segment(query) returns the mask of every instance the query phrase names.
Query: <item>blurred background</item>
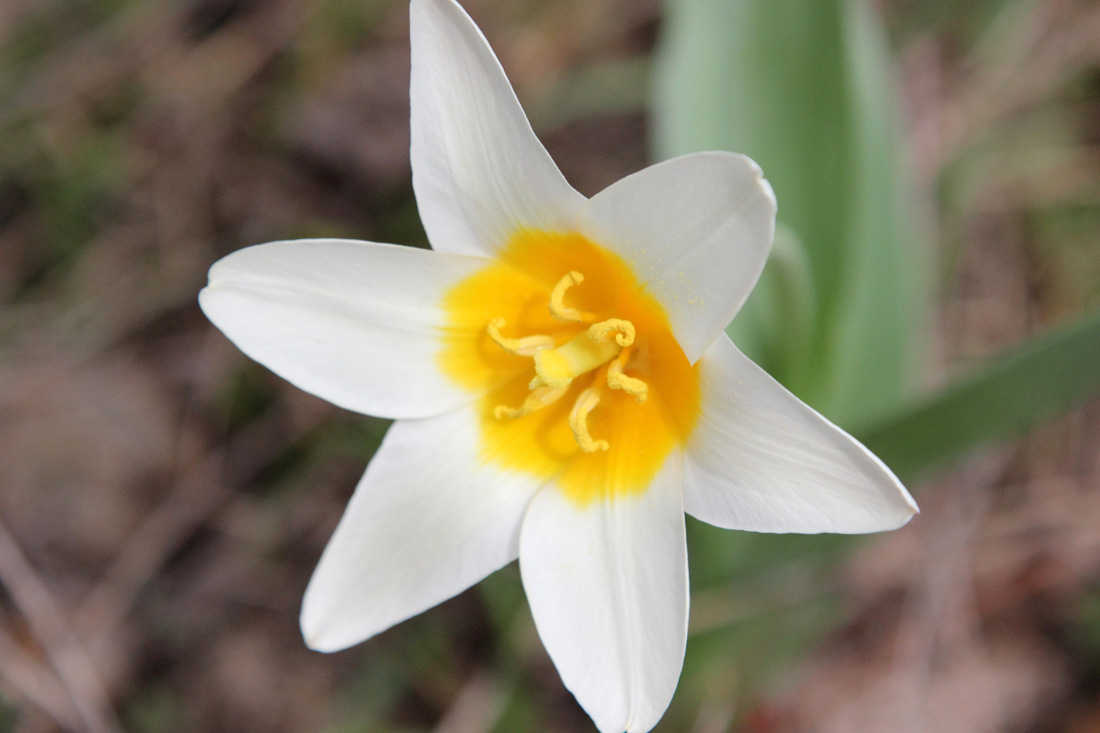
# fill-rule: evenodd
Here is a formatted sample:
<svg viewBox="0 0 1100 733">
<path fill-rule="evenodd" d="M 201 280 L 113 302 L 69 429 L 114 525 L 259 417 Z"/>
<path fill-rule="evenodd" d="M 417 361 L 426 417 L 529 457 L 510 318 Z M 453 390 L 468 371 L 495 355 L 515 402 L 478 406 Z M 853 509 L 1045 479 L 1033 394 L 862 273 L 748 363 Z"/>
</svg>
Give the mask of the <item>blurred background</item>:
<svg viewBox="0 0 1100 733">
<path fill-rule="evenodd" d="M 902 531 L 870 537 L 764 536 L 714 530 L 688 518 L 693 610 L 684 674 L 659 731 L 1100 731 L 1100 271 L 1100 5 L 1084 0 L 801 0 L 465 0 L 495 49 L 544 142 L 572 184 L 587 196 L 654 160 L 695 149 L 728 148 L 756 157 L 778 192 L 781 228 L 764 279 L 730 334 L 788 386 L 865 441 L 909 483 L 924 512 Z M 305 584 L 387 422 L 338 410 L 291 387 L 242 355 L 202 317 L 195 298 L 214 260 L 247 244 L 301 236 L 340 236 L 426 246 L 409 180 L 408 24 L 405 0 L 2 0 L 0 21 L 0 731 L 594 731 L 559 680 L 535 633 L 514 564 L 445 604 L 347 652 L 324 656 L 305 649 L 296 621 Z"/>
</svg>

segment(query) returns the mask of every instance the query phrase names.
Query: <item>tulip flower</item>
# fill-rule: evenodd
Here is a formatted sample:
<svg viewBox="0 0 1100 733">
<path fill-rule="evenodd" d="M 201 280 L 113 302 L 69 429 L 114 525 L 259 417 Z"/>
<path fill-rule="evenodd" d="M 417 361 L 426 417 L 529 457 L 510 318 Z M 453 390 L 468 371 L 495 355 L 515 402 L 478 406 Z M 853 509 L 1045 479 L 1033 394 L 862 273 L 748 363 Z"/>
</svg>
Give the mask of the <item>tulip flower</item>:
<svg viewBox="0 0 1100 733">
<path fill-rule="evenodd" d="M 214 265 L 199 301 L 205 313 L 242 351 L 298 387 L 351 411 L 396 419 L 354 493 L 306 591 L 300 625 L 311 648 L 330 652 L 354 645 L 462 591 L 517 558 L 536 628 L 563 681 L 602 732 L 649 731 L 668 707 L 681 671 L 687 634 L 689 599 L 684 513 L 720 527 L 761 532 L 871 532 L 901 527 L 918 508 L 891 472 L 860 444 L 787 391 L 739 351 L 723 331 L 750 293 L 764 265 L 774 232 L 776 200 L 757 165 L 744 156 L 719 151 L 685 156 L 647 167 L 587 199 L 569 186 L 533 132 L 501 67 L 478 28 L 454 0 L 411 0 L 411 159 L 416 200 L 433 251 L 361 241 L 324 239 L 274 242 L 239 250 Z"/>
</svg>

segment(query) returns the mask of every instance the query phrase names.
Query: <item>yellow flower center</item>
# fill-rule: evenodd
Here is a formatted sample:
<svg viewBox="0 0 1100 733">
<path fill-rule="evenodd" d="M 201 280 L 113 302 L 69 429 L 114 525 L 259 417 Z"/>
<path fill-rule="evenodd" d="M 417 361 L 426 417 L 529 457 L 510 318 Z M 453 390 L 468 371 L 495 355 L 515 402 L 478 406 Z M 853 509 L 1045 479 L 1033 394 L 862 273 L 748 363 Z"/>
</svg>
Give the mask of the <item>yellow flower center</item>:
<svg viewBox="0 0 1100 733">
<path fill-rule="evenodd" d="M 530 393 L 519 408 L 497 405 L 493 415 L 498 418 L 513 418 L 525 416 L 555 402 L 565 394 L 574 379 L 609 364 L 604 376 L 608 388 L 622 390 L 634 395 L 639 402 L 645 402 L 649 390 L 644 381 L 626 376 L 623 372 L 624 365 L 629 361 L 630 347 L 634 342 L 636 333 L 634 325 L 626 319 L 610 319 L 597 323 L 557 348 L 552 336 L 538 335 L 515 339 L 504 338 L 499 331 L 506 321 L 499 317 L 491 320 L 487 326 L 488 335 L 502 348 L 512 354 L 532 357 L 536 374 L 529 384 Z M 595 386 L 586 389 L 578 397 L 570 414 L 569 424 L 579 447 L 586 453 L 610 448 L 606 440 L 594 440 L 587 430 L 587 416 L 601 401 L 601 390 Z M 570 287 L 584 281 L 581 273 L 573 271 L 563 276 L 552 292 L 548 306 L 550 313 L 559 320 L 577 322 L 591 321 L 594 316 L 563 305 L 564 292 Z"/>
<path fill-rule="evenodd" d="M 644 491 L 671 453 L 686 440 L 699 415 L 699 378 L 673 338 L 665 311 L 638 283 L 629 265 L 580 235 L 524 230 L 513 237 L 496 262 L 456 285 L 443 299 L 449 323 L 440 360 L 443 371 L 462 386 L 486 395 L 480 401 L 482 458 L 504 469 L 524 471 L 557 483 L 567 496 L 583 505 L 599 498 Z"/>
</svg>

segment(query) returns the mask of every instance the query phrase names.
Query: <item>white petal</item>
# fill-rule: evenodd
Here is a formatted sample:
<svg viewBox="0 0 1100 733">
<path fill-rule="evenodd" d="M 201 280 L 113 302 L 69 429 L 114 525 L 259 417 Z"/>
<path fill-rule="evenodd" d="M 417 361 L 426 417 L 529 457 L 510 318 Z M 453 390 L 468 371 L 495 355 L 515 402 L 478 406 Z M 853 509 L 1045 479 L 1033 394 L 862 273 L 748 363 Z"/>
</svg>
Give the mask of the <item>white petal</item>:
<svg viewBox="0 0 1100 733">
<path fill-rule="evenodd" d="M 440 370 L 438 359 L 445 316 L 440 306 L 446 289 L 489 263 L 483 259 L 352 240 L 298 240 L 247 247 L 222 259 L 211 268 L 208 285 L 198 296 L 204 313 L 246 354 L 304 390 L 352 411 L 392 418 L 421 417 L 444 413 L 477 397 L 461 388 Z"/>
<path fill-rule="evenodd" d="M 311 648 L 332 652 L 356 644 L 453 596 L 516 558 L 521 518 L 539 484 L 528 476 L 504 473 L 484 464 L 478 457 L 476 418 L 470 409 L 438 417 L 394 423 L 355 492 L 308 585 L 301 614 L 302 633 Z"/>
<path fill-rule="evenodd" d="M 411 4 L 411 157 L 414 188 L 424 226 L 434 249 L 469 254 L 492 254 L 521 228 L 572 232 L 575 213 L 585 198 L 571 188 L 534 134 L 499 63 L 479 29 L 460 6 L 451 0 L 413 0 Z"/>
<path fill-rule="evenodd" d="M 686 512 L 705 522 L 725 528 L 765 532 L 820 533 L 861 533 L 893 529 L 905 524 L 918 510 L 914 501 L 890 470 L 861 444 L 798 399 L 747 358 L 723 334 L 701 359 L 702 414 L 686 448 L 684 471 L 684 504 Z"/>
<path fill-rule="evenodd" d="M 682 666 L 687 633 L 688 591 L 684 518 L 680 498 L 680 456 L 673 456 L 643 495 L 596 501 L 582 508 L 549 484 L 532 501 L 521 530 L 520 563 L 523 582 L 538 632 L 564 683 L 603 733 L 646 732 L 656 724 L 671 700 Z"/>
<path fill-rule="evenodd" d="M 636 276 L 664 307 L 670 319 L 673 332 L 689 360 L 694 364 L 738 311 L 753 288 L 766 261 L 774 232 L 776 205 L 774 194 L 757 165 L 745 156 L 721 152 L 691 154 L 653 165 L 621 180 L 594 196 L 580 211 L 580 230 L 595 242 L 615 252 L 632 266 Z"/>
</svg>

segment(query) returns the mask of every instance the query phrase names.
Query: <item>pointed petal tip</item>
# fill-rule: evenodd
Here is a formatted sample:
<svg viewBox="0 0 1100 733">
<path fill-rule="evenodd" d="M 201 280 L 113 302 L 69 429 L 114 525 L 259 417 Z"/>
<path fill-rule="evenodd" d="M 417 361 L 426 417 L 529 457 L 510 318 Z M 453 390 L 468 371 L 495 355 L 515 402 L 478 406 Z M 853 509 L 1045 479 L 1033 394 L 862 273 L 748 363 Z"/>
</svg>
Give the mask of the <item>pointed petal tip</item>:
<svg viewBox="0 0 1100 733">
<path fill-rule="evenodd" d="M 684 502 L 686 513 L 711 524 L 731 529 L 770 532 L 865 534 L 894 530 L 906 525 L 920 511 L 914 499 L 886 464 L 855 439 L 797 398 L 741 353 L 723 334 L 708 351 L 702 365 L 703 403 L 707 415 L 691 438 L 685 465 Z"/>
<path fill-rule="evenodd" d="M 322 653 L 331 653 L 342 650 L 342 647 L 336 647 L 330 644 L 326 644 L 322 636 L 312 633 L 308 633 L 303 627 L 302 631 L 304 643 L 310 650 Z"/>
<path fill-rule="evenodd" d="M 602 733 L 645 733 L 657 725 L 671 701 L 682 669 L 686 642 L 689 598 L 686 537 L 680 489 L 680 456 L 670 458 L 645 493 L 578 506 L 551 484 L 533 498 L 520 533 L 520 572 L 538 634 L 565 685 Z M 564 532 L 570 542 L 560 542 Z"/>
<path fill-rule="evenodd" d="M 770 182 L 765 176 L 764 172 L 760 165 L 754 160 L 742 154 L 734 154 L 741 158 L 756 175 L 755 182 L 762 197 L 770 203 L 773 219 L 772 223 L 774 231 L 774 216 L 778 206 L 777 198 Z"/>
<path fill-rule="evenodd" d="M 324 604 L 320 603 L 311 589 L 307 587 L 299 620 L 300 630 L 305 644 L 311 650 L 327 654 L 342 651 L 370 639 L 374 634 L 363 635 L 347 628 L 342 628 L 338 618 L 333 617 L 331 613 L 325 613 Z"/>
<path fill-rule="evenodd" d="M 893 504 L 893 508 L 885 511 L 881 516 L 881 525 L 877 527 L 872 527 L 864 531 L 872 533 L 883 531 L 891 531 L 899 529 L 905 526 L 916 516 L 920 514 L 920 509 L 908 490 L 893 476 L 895 486 L 898 493 L 897 497 L 888 500 Z"/>
<path fill-rule="evenodd" d="M 886 481 L 892 481 L 893 487 L 896 491 L 896 496 L 889 496 L 888 492 L 881 497 L 893 507 L 885 508 L 881 517 L 881 527 L 866 529 L 865 532 L 893 531 L 905 526 L 916 516 L 920 514 L 919 507 L 908 490 L 888 466 L 865 446 L 850 438 L 881 470 Z"/>
<path fill-rule="evenodd" d="M 879 467 L 886 479 L 892 482 L 902 506 L 898 506 L 899 514 L 895 525 L 883 528 L 883 531 L 897 529 L 909 523 L 915 516 L 920 514 L 919 507 L 909 491 L 892 470 L 879 457 L 853 438 L 850 438 L 862 451 L 868 457 Z"/>
<path fill-rule="evenodd" d="M 334 644 L 326 636 L 323 630 L 315 621 L 306 618 L 304 612 L 300 622 L 300 627 L 304 642 L 309 649 L 323 653 L 331 653 L 346 648 Z"/>
<path fill-rule="evenodd" d="M 354 643 L 337 643 L 321 634 L 315 633 L 307 634 L 303 628 L 303 639 L 306 645 L 310 650 L 322 653 L 329 654 L 345 650 L 356 644 Z"/>
<path fill-rule="evenodd" d="M 303 597 L 299 617 L 299 626 L 304 642 L 309 649 L 326 654 L 342 651 L 363 642 L 385 629 L 366 629 L 351 623 L 358 617 L 341 612 L 348 606 L 329 578 L 317 571 L 321 569 L 320 563 L 306 587 Z"/>
<path fill-rule="evenodd" d="M 915 516 L 920 514 L 921 512 L 919 507 L 910 493 L 902 486 L 903 497 L 911 511 L 909 518 L 905 521 L 907 522 Z"/>
<path fill-rule="evenodd" d="M 505 245 L 518 228 L 570 230 L 585 198 L 569 185 L 533 131 L 501 65 L 482 32 L 461 5 L 453 0 L 413 0 L 410 6 L 411 72 L 410 83 L 410 112 L 412 181 L 419 211 L 429 241 L 436 250 L 467 254 L 492 255 Z"/>
<path fill-rule="evenodd" d="M 216 263 L 211 267 L 208 284 L 201 289 L 197 295 L 197 299 L 200 309 L 210 322 L 220 329 L 219 319 L 221 314 L 218 299 L 221 289 L 218 282 L 215 281 L 215 273 L 218 263 Z"/>
<path fill-rule="evenodd" d="M 299 619 L 299 624 L 303 639 L 307 647 L 314 651 L 328 653 L 338 651 L 347 647 L 335 643 L 330 632 L 331 628 L 319 614 L 318 605 L 315 601 L 315 591 L 312 583 L 307 587 L 303 601 Z"/>
<path fill-rule="evenodd" d="M 755 174 L 755 182 L 759 189 L 760 194 L 770 203 L 773 213 L 777 208 L 777 198 L 770 182 L 766 177 L 762 167 L 753 159 L 741 153 L 732 153 L 724 151 L 716 151 L 720 154 L 732 157 L 738 159 L 741 163 Z"/>
<path fill-rule="evenodd" d="M 761 170 L 759 178 L 758 176 L 757 182 L 761 189 L 762 193 L 771 203 L 773 210 L 778 210 L 778 202 L 773 188 L 768 179 L 764 177 L 763 173 Z"/>
</svg>

